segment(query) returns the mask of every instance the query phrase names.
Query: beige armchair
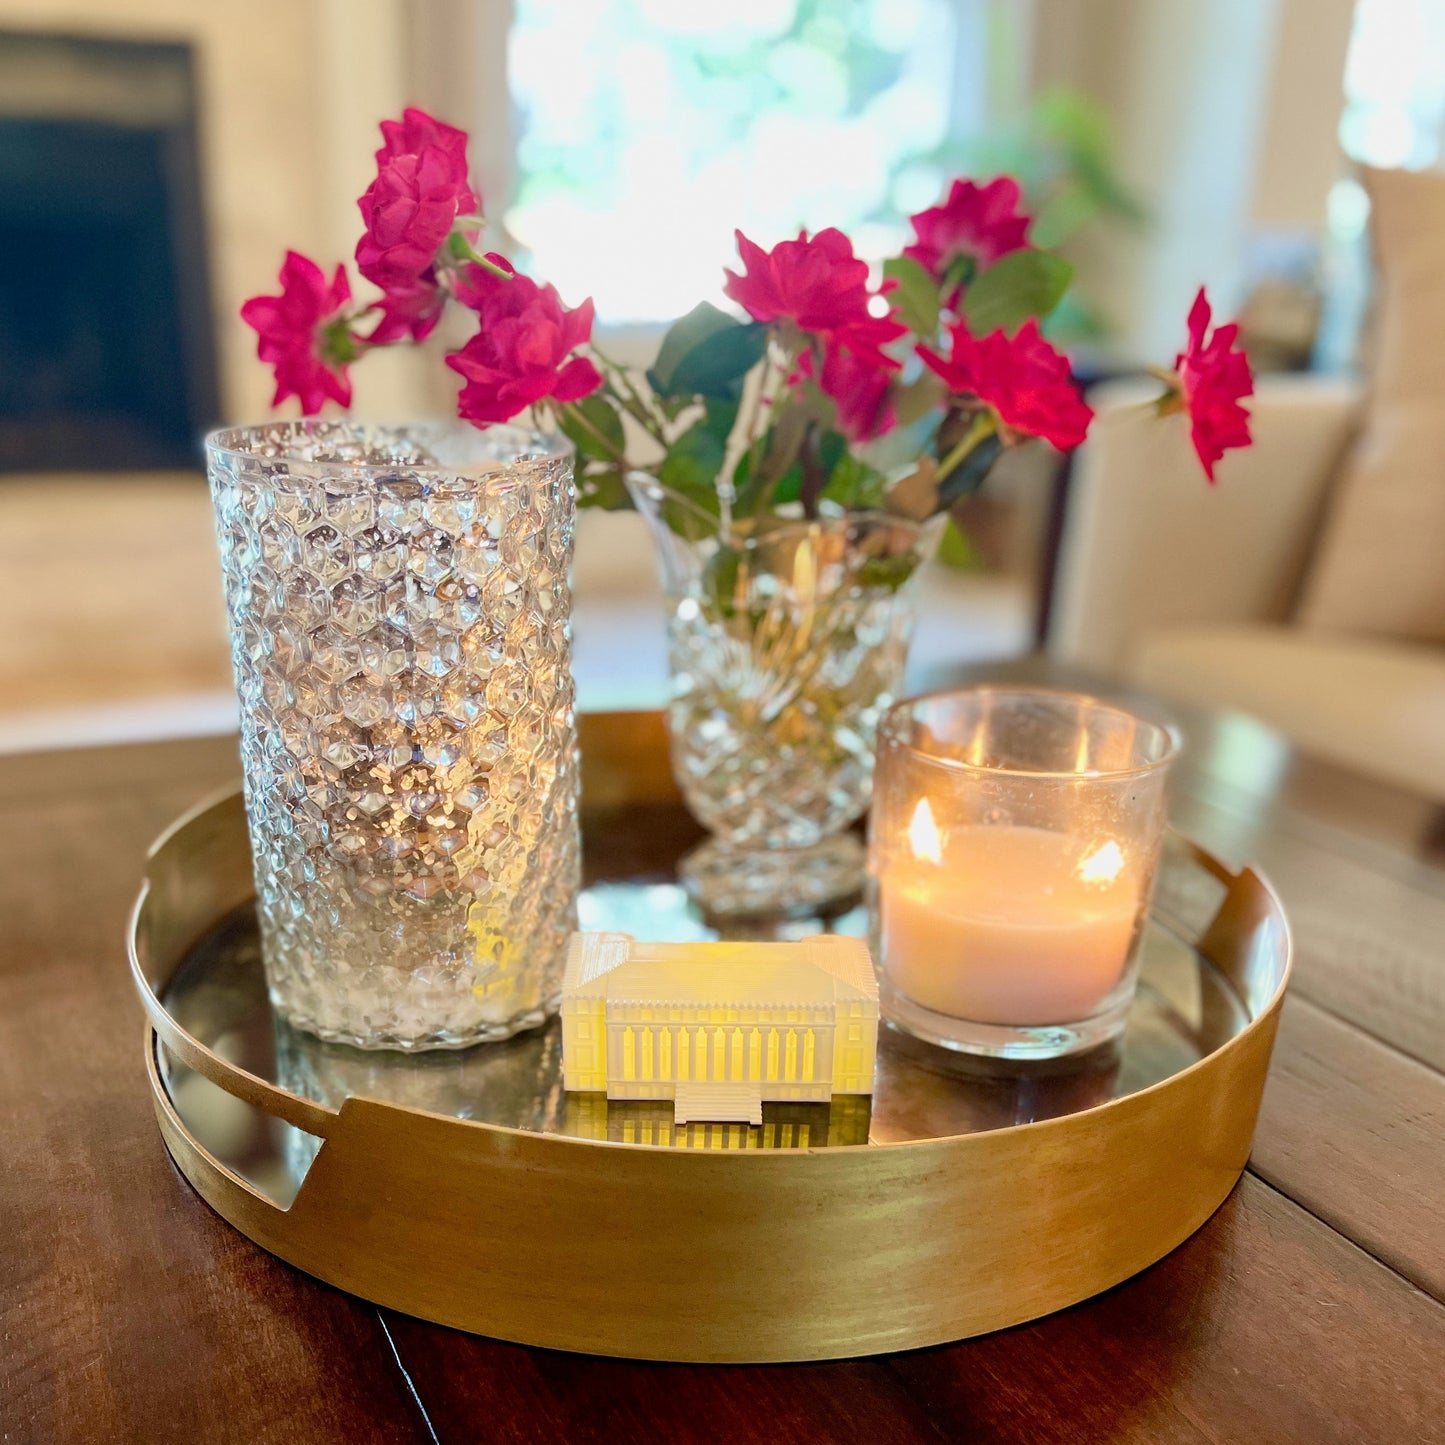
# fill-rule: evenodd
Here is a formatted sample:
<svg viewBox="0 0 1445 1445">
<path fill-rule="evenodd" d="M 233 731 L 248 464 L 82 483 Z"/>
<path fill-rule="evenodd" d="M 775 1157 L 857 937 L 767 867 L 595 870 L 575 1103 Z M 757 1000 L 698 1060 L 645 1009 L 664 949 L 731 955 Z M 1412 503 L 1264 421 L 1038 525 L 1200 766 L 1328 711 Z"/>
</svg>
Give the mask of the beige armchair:
<svg viewBox="0 0 1445 1445">
<path fill-rule="evenodd" d="M 1178 418 L 1160 423 L 1144 405 L 1158 388 L 1112 382 L 1090 397 L 1099 414 L 1089 440 L 1076 457 L 1047 645 L 1054 656 L 1181 701 L 1234 708 L 1255 715 L 1284 733 L 1302 750 L 1445 800 L 1445 648 L 1356 634 L 1305 630 L 1290 621 L 1295 592 L 1307 565 L 1332 475 L 1357 422 L 1359 390 L 1342 380 L 1263 378 L 1253 405 L 1255 445 L 1221 463 L 1215 488 L 1205 485 Z"/>
</svg>

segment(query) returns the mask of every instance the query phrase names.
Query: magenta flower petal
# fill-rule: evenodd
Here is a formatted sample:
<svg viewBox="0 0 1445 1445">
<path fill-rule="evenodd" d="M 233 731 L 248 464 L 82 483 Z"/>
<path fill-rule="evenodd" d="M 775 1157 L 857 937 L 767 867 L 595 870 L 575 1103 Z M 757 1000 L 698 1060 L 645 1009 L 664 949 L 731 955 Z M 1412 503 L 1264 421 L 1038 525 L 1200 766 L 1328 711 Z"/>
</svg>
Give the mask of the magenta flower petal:
<svg viewBox="0 0 1445 1445">
<path fill-rule="evenodd" d="M 881 348 L 904 334 L 907 328 L 888 317 L 872 316 L 868 305 L 878 293 L 869 289 L 867 264 L 853 254 L 851 243 L 843 233 L 831 227 L 809 238 L 806 231 L 766 252 L 739 232 L 735 233 L 744 271 L 740 274 L 726 269 L 724 292 L 758 322 L 786 319 L 826 341 L 843 346 L 878 369 L 898 366 Z"/>
<path fill-rule="evenodd" d="M 457 398 L 459 415 L 481 427 L 510 419 L 537 402 L 548 399 L 563 403 L 578 400 L 600 388 L 603 379 L 591 361 L 571 354 L 589 339 L 594 316 L 591 299 L 571 311 L 564 307 L 555 289 L 518 274 L 507 280 L 473 264 L 458 281 L 457 296 L 479 316 L 479 330 L 462 349 L 447 356 L 446 361 L 466 381 Z"/>
<path fill-rule="evenodd" d="M 1191 440 L 1209 482 L 1214 483 L 1214 467 L 1227 450 L 1252 445 L 1248 411 L 1239 401 L 1253 393 L 1252 373 L 1245 352 L 1235 348 L 1238 332 L 1237 324 L 1220 325 L 1206 342 L 1212 311 L 1201 286 L 1187 319 L 1188 339 L 1185 351 L 1176 358 L 1180 397 L 1190 420 Z"/>
<path fill-rule="evenodd" d="M 969 180 L 955 180 L 945 201 L 910 218 L 916 239 L 903 253 L 923 265 L 940 282 L 960 259 L 972 260 L 975 270 L 983 270 L 1004 255 L 1026 247 L 1031 218 L 1017 209 L 1021 199 L 1019 185 L 1006 175 L 981 186 Z M 946 303 L 955 307 L 961 288 L 955 288 Z"/>
<path fill-rule="evenodd" d="M 988 406 L 1003 427 L 1020 434 L 1042 437 L 1061 450 L 1069 450 L 1084 441 L 1093 413 L 1081 398 L 1067 361 L 1041 337 L 1036 321 L 1029 320 L 1012 339 L 999 330 L 981 339 L 973 338 L 962 321 L 949 328 L 950 352 L 946 357 L 921 344 L 916 351 L 926 365 L 944 380 L 952 396 L 976 399 Z"/>
<path fill-rule="evenodd" d="M 279 275 L 281 295 L 250 298 L 240 309 L 241 318 L 258 333 L 257 357 L 274 367 L 276 382 L 273 406 L 296 395 L 306 416 L 318 413 L 329 398 L 348 407 L 352 395 L 346 364 L 327 354 L 327 329 L 340 318 L 352 294 L 344 266 L 338 264 L 329 285 L 320 267 L 299 253 L 288 251 Z"/>
<path fill-rule="evenodd" d="M 360 273 L 383 290 L 383 319 L 372 337 L 378 340 L 422 339 L 435 324 L 436 313 L 427 308 L 415 309 L 415 288 L 420 279 L 434 271 L 438 256 L 459 217 L 474 214 L 481 203 L 469 183 L 465 132 L 439 121 L 417 108 L 408 108 L 400 121 L 382 121 L 383 146 L 376 152 L 377 175 L 358 202 L 365 229 L 354 254 Z M 412 307 L 416 323 L 403 328 L 399 319 Z"/>
</svg>

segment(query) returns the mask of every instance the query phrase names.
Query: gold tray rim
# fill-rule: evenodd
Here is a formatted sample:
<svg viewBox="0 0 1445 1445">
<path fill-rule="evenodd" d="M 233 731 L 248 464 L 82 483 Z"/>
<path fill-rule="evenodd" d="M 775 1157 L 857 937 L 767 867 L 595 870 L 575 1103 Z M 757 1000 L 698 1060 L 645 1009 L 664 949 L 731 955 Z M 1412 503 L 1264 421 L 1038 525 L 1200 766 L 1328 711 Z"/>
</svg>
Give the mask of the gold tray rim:
<svg viewBox="0 0 1445 1445">
<path fill-rule="evenodd" d="M 551 1135 L 354 1096 L 336 1111 L 274 1085 L 214 1054 L 168 1015 L 159 993 L 198 935 L 173 937 L 171 956 L 159 970 L 147 956 L 166 872 L 199 832 L 205 848 L 228 843 L 233 863 L 244 853 L 249 882 L 249 855 L 240 790 L 224 790 L 183 813 L 154 842 L 128 931 L 128 962 L 146 1013 L 146 1067 L 161 1133 L 177 1165 L 214 1209 L 262 1246 L 338 1287 L 425 1318 L 530 1344 L 635 1357 L 736 1362 L 827 1358 L 922 1346 L 1019 1323 L 1111 1287 L 1177 1246 L 1216 1209 L 1244 1171 L 1279 1013 L 1294 961 L 1287 917 L 1271 884 L 1254 868 L 1230 869 L 1198 845 L 1180 839 L 1191 858 L 1227 886 L 1220 916 L 1242 902 L 1256 923 L 1266 916 L 1280 927 L 1278 979 L 1258 1008 L 1239 987 L 1252 1016 L 1237 1035 L 1177 1073 L 1137 1091 L 1068 1115 L 973 1134 L 787 1151 L 670 1151 L 646 1144 Z M 540 1321 L 529 1316 L 525 1289 L 499 1309 L 434 1286 L 410 1288 L 404 1275 L 379 1279 L 364 1255 L 318 1254 L 315 1223 L 306 1242 L 289 1237 L 288 1220 L 334 1215 L 339 1201 L 320 1197 L 339 1183 L 342 1194 L 367 1180 L 362 1145 L 403 1153 L 408 1136 L 424 1135 L 486 1179 L 500 1158 L 519 1153 L 568 1178 L 568 1188 L 585 1201 L 587 1181 L 634 1168 L 621 1160 L 644 1157 L 683 1193 L 699 1183 L 728 1186 L 720 1226 L 761 1244 L 770 1233 L 766 1222 L 749 1229 L 750 1196 L 841 1171 L 843 1193 L 861 1206 L 875 1183 L 886 1186 L 906 1215 L 909 1180 L 923 1190 L 932 1174 L 1033 1145 L 1068 1167 L 1092 1150 L 1118 1154 L 1112 1134 L 1133 1132 L 1198 1094 L 1217 1125 L 1213 1159 L 1177 1160 L 1146 1180 L 1157 1203 L 1182 1190 L 1144 1248 L 1108 1248 L 1085 1270 L 998 1291 L 987 1308 L 941 1327 L 938 1308 L 926 1312 L 928 1321 L 855 1318 L 848 1348 L 840 1348 L 837 1326 L 820 1332 L 816 1310 L 797 1328 L 773 1328 L 763 1338 L 739 1339 L 737 1311 L 721 1307 L 669 1335 L 626 1311 L 592 1323 L 580 1301 L 557 1303 Z M 236 1097 L 323 1139 L 323 1146 L 290 1208 L 284 1211 L 206 1151 L 184 1126 L 162 1078 L 157 1051 L 162 1041 L 176 1057 Z M 653 1237 L 645 1226 L 632 1238 L 608 1242 L 642 1260 Z M 988 1238 L 988 1232 L 963 1228 L 947 1237 L 949 1249 Z M 1167 1129 L 1144 1129 L 1160 1146 L 1177 1145 Z M 1234 1081 L 1232 1090 L 1213 1090 L 1215 1078 Z M 740 1176 L 740 1158 L 758 1161 Z M 1057 1216 L 1057 1208 L 1022 1212 Z M 802 1275 L 818 1284 L 816 1267 Z"/>
</svg>

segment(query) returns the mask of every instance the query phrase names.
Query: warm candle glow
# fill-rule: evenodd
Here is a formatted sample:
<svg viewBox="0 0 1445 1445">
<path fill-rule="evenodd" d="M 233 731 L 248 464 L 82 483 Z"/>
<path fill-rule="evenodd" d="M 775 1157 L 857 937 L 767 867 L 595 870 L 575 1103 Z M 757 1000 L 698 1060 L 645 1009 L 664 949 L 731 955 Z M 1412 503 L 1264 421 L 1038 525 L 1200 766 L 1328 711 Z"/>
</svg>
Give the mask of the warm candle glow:
<svg viewBox="0 0 1445 1445">
<path fill-rule="evenodd" d="M 1124 866 L 1124 854 L 1116 841 L 1109 840 L 1083 859 L 1077 869 L 1077 877 L 1084 883 L 1108 883 L 1116 878 Z"/>
<path fill-rule="evenodd" d="M 1058 690 L 984 687 L 917 697 L 896 705 L 883 724 L 869 836 L 869 919 L 884 1014 L 898 1027 L 949 1048 L 1001 1057 L 1050 1058 L 1091 1048 L 1122 1033 L 1132 1001 L 1166 812 L 1163 784 L 1175 742 L 1164 729 L 1088 697 Z"/>
<path fill-rule="evenodd" d="M 1123 848 L 1114 840 L 1092 843 L 1083 854 L 1068 833 L 1015 825 L 957 825 L 941 837 L 928 799 L 916 802 L 907 835 L 909 850 L 880 871 L 880 949 L 885 966 L 896 989 L 917 1004 L 941 1014 L 987 1023 L 1039 1026 L 1085 1018 L 1098 1008 L 1125 973 L 1141 907 L 1141 881 Z"/>
<path fill-rule="evenodd" d="M 928 799 L 924 797 L 919 799 L 912 816 L 908 834 L 910 846 L 914 857 L 922 861 L 938 864 L 942 862 L 941 839 Z"/>
</svg>

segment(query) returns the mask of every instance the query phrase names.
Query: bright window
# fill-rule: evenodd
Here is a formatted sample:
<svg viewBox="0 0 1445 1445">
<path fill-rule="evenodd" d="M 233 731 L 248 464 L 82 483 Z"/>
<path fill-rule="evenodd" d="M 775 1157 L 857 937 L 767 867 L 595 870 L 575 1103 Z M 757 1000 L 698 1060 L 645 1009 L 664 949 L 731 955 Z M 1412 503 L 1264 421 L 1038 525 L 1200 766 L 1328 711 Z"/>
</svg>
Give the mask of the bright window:
<svg viewBox="0 0 1445 1445">
<path fill-rule="evenodd" d="M 1445 134 L 1445 5 L 1439 0 L 1358 0 L 1345 73 L 1346 104 L 1341 124 L 1341 141 L 1346 153 L 1357 160 L 1379 167 L 1425 168 L 1440 162 Z"/>
<path fill-rule="evenodd" d="M 898 246 L 907 214 L 937 200 L 950 169 L 946 154 L 953 139 L 980 122 L 981 86 L 959 83 L 965 66 L 979 63 L 977 6 L 966 0 L 731 0 L 725 4 L 670 0 L 516 0 L 508 59 L 518 121 L 517 192 L 504 220 L 516 244 L 530 253 L 529 270 L 551 279 L 569 303 L 591 294 L 604 323 L 668 321 L 720 291 L 722 267 L 734 259 L 734 226 L 766 247 L 799 229 L 837 225 L 849 233 L 862 255 L 879 258 Z"/>
</svg>

